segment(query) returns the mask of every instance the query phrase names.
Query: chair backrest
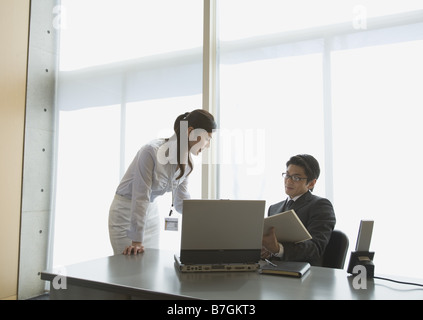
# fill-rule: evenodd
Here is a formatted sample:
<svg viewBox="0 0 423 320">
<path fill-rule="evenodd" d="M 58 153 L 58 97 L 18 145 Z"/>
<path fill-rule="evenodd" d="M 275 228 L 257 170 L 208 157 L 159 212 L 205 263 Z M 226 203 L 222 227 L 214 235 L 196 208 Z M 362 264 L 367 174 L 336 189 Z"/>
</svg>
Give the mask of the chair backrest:
<svg viewBox="0 0 423 320">
<path fill-rule="evenodd" d="M 322 266 L 332 268 L 343 269 L 349 245 L 349 240 L 346 234 L 339 230 L 333 230 L 331 237 L 323 255 Z"/>
</svg>

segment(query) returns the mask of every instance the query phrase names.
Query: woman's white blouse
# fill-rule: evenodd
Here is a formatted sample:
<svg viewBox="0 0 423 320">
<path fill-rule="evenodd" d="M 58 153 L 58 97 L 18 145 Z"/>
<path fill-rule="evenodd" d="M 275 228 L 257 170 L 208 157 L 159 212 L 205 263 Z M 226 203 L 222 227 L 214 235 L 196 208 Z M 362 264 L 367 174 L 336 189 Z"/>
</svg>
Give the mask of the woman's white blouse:
<svg viewBox="0 0 423 320">
<path fill-rule="evenodd" d="M 180 172 L 177 165 L 176 156 L 177 143 L 175 134 L 169 140 L 161 139 L 154 140 L 144 146 L 140 149 L 125 173 L 116 191 L 117 194 L 131 200 L 131 224 L 130 228 L 127 232 L 128 237 L 134 241 L 142 242 L 144 233 L 146 214 L 150 202 L 154 201 L 156 197 L 162 195 L 167 192 L 173 192 L 173 202 L 175 210 L 182 213 L 183 200 L 191 198 L 187 188 L 188 180 L 187 176 L 190 170 L 187 164 L 185 174 L 178 180 L 176 180 Z"/>
</svg>

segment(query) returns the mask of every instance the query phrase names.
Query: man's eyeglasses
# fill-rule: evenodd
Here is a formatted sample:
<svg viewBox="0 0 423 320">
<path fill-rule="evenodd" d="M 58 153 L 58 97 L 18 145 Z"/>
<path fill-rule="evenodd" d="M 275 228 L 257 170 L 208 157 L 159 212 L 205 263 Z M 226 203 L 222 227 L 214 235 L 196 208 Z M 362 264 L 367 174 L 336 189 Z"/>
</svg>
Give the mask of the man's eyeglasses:
<svg viewBox="0 0 423 320">
<path fill-rule="evenodd" d="M 309 178 L 303 178 L 296 176 L 292 176 L 286 173 L 282 173 L 282 177 L 287 180 L 288 179 L 290 179 L 295 182 L 298 182 L 302 180 L 306 180 Z"/>
</svg>

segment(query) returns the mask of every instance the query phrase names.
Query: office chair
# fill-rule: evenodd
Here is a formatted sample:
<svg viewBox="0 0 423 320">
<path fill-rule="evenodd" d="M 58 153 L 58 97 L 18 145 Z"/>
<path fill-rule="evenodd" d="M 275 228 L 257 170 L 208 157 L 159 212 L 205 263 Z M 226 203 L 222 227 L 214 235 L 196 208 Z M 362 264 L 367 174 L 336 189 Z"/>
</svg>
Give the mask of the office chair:
<svg viewBox="0 0 423 320">
<path fill-rule="evenodd" d="M 349 245 L 349 240 L 346 234 L 339 230 L 333 230 L 331 237 L 323 255 L 322 266 L 332 268 L 343 269 Z"/>
</svg>

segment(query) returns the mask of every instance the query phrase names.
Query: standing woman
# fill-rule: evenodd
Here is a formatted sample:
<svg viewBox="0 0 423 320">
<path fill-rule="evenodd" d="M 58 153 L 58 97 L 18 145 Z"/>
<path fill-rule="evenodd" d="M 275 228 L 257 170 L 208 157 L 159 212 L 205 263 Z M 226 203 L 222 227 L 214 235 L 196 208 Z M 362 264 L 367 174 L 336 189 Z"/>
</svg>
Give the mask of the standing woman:
<svg viewBox="0 0 423 320">
<path fill-rule="evenodd" d="M 109 235 L 114 254 L 135 254 L 143 252 L 145 247 L 158 247 L 160 222 L 157 207 L 154 201 L 157 197 L 167 192 L 172 192 L 172 204 L 178 212 L 182 213 L 183 200 L 191 198 L 187 189 L 189 175 L 193 169 L 191 154 L 197 155 L 204 149 L 209 147 L 213 131 L 217 126 L 213 116 L 205 110 L 199 109 L 177 116 L 174 125 L 174 135 L 167 139 L 156 139 L 145 145 L 140 149 L 130 165 L 117 188 L 116 193 L 110 208 L 109 217 Z"/>
</svg>

